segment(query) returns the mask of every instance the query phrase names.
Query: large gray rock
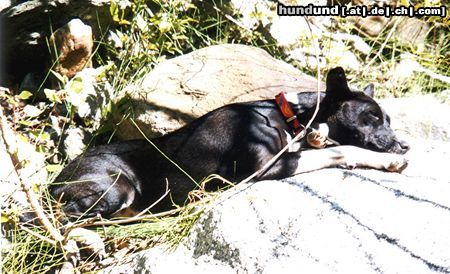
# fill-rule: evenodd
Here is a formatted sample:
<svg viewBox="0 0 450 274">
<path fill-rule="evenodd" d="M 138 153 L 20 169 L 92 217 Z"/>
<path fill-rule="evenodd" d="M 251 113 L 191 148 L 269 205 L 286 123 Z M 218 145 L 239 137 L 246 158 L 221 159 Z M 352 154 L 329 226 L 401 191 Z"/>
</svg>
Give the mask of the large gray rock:
<svg viewBox="0 0 450 274">
<path fill-rule="evenodd" d="M 295 92 L 316 90 L 316 79 L 301 72 L 285 62 L 273 58 L 265 51 L 258 48 L 242 45 L 225 44 L 204 48 L 182 56 L 163 62 L 157 66 L 139 82 L 132 86 L 126 91 L 131 98 L 128 102 L 128 109 L 132 109 L 131 114 L 139 127 L 148 137 L 158 136 L 177 129 L 196 118 L 214 109 L 229 103 L 272 98 L 281 91 L 290 92 Z M 142 138 L 141 134 L 129 119 L 120 124 L 117 134 L 120 139 Z M 117 122 L 122 120 L 123 113 L 116 117 Z"/>
<path fill-rule="evenodd" d="M 215 270 L 221 273 L 408 273 L 448 273 L 450 269 L 450 257 L 448 250 L 450 239 L 447 235 L 450 228 L 450 204 L 448 198 L 450 187 L 449 182 L 420 177 L 411 177 L 371 170 L 354 170 L 326 169 L 278 181 L 265 181 L 252 184 L 240 185 L 227 193 L 198 221 L 186 242 L 173 252 L 165 252 L 160 248 L 141 252 L 131 257 L 131 263 L 107 269 L 105 273 L 136 273 L 172 273 L 177 270 L 184 270 L 190 273 L 210 273 Z"/>
</svg>

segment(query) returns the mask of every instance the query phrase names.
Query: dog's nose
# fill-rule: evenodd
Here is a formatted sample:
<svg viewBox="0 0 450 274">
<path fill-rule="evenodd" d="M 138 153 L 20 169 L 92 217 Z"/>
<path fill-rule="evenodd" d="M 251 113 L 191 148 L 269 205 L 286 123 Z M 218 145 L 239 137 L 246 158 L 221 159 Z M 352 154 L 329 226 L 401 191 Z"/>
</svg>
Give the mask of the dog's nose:
<svg viewBox="0 0 450 274">
<path fill-rule="evenodd" d="M 395 139 L 396 140 L 392 143 L 392 147 L 387 151 L 391 153 L 404 154 L 410 149 L 410 147 L 408 143 L 404 141 Z"/>
<path fill-rule="evenodd" d="M 399 141 L 399 143 L 400 147 L 404 154 L 405 153 L 408 151 L 409 151 L 410 147 L 408 143 L 404 141 Z"/>
</svg>

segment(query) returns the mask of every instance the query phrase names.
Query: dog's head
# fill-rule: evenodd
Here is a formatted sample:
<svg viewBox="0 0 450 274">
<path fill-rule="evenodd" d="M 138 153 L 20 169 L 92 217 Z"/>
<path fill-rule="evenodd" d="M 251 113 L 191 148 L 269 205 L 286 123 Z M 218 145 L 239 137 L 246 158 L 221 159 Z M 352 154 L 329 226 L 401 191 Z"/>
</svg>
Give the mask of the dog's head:
<svg viewBox="0 0 450 274">
<path fill-rule="evenodd" d="M 410 147 L 405 142 L 398 140 L 390 126 L 390 118 L 372 97 L 374 93 L 374 88 L 372 84 L 366 87 L 363 92 L 356 92 L 349 89 L 344 71 L 341 67 L 330 70 L 327 76 L 326 87 L 326 94 L 323 102 L 327 110 L 331 110 L 327 122 L 329 129 L 329 136 L 343 145 L 354 145 L 376 151 L 404 154 Z"/>
</svg>

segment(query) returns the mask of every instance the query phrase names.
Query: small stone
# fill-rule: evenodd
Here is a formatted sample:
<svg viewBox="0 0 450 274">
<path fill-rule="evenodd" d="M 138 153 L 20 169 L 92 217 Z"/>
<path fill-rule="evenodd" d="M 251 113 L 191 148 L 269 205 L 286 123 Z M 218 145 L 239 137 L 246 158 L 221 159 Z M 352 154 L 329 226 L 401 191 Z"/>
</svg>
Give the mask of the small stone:
<svg viewBox="0 0 450 274">
<path fill-rule="evenodd" d="M 90 140 L 91 134 L 81 128 L 69 128 L 64 131 L 62 142 L 63 142 L 63 151 L 66 156 L 71 160 L 85 151 Z"/>
<path fill-rule="evenodd" d="M 430 25 L 426 22 L 424 20 L 420 20 L 416 18 L 404 18 L 398 26 L 396 31 L 394 32 L 394 36 L 400 43 L 408 45 L 415 45 L 419 50 L 423 50 L 426 37 L 430 29 Z"/>
<path fill-rule="evenodd" d="M 91 59 L 93 44 L 92 30 L 90 26 L 86 25 L 79 19 L 74 19 L 54 32 L 50 39 L 51 45 L 55 47 L 56 51 L 54 54 L 58 60 L 55 68 L 55 71 L 70 78 L 86 67 L 92 67 L 92 63 Z"/>
</svg>

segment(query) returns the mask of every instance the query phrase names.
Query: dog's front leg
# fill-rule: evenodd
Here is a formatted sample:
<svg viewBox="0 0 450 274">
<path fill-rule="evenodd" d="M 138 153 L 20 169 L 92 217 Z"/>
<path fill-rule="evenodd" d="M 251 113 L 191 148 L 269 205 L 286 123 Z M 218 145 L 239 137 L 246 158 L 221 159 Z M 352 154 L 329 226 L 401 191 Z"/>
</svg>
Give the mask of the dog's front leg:
<svg viewBox="0 0 450 274">
<path fill-rule="evenodd" d="M 341 166 L 346 168 L 365 167 L 386 170 L 393 172 L 401 172 L 407 165 L 407 161 L 403 156 L 396 154 L 376 152 L 353 146 L 339 146 L 317 150 L 309 150 L 300 152 L 296 170 L 295 169 L 295 174 L 307 172 L 324 168 Z"/>
</svg>

